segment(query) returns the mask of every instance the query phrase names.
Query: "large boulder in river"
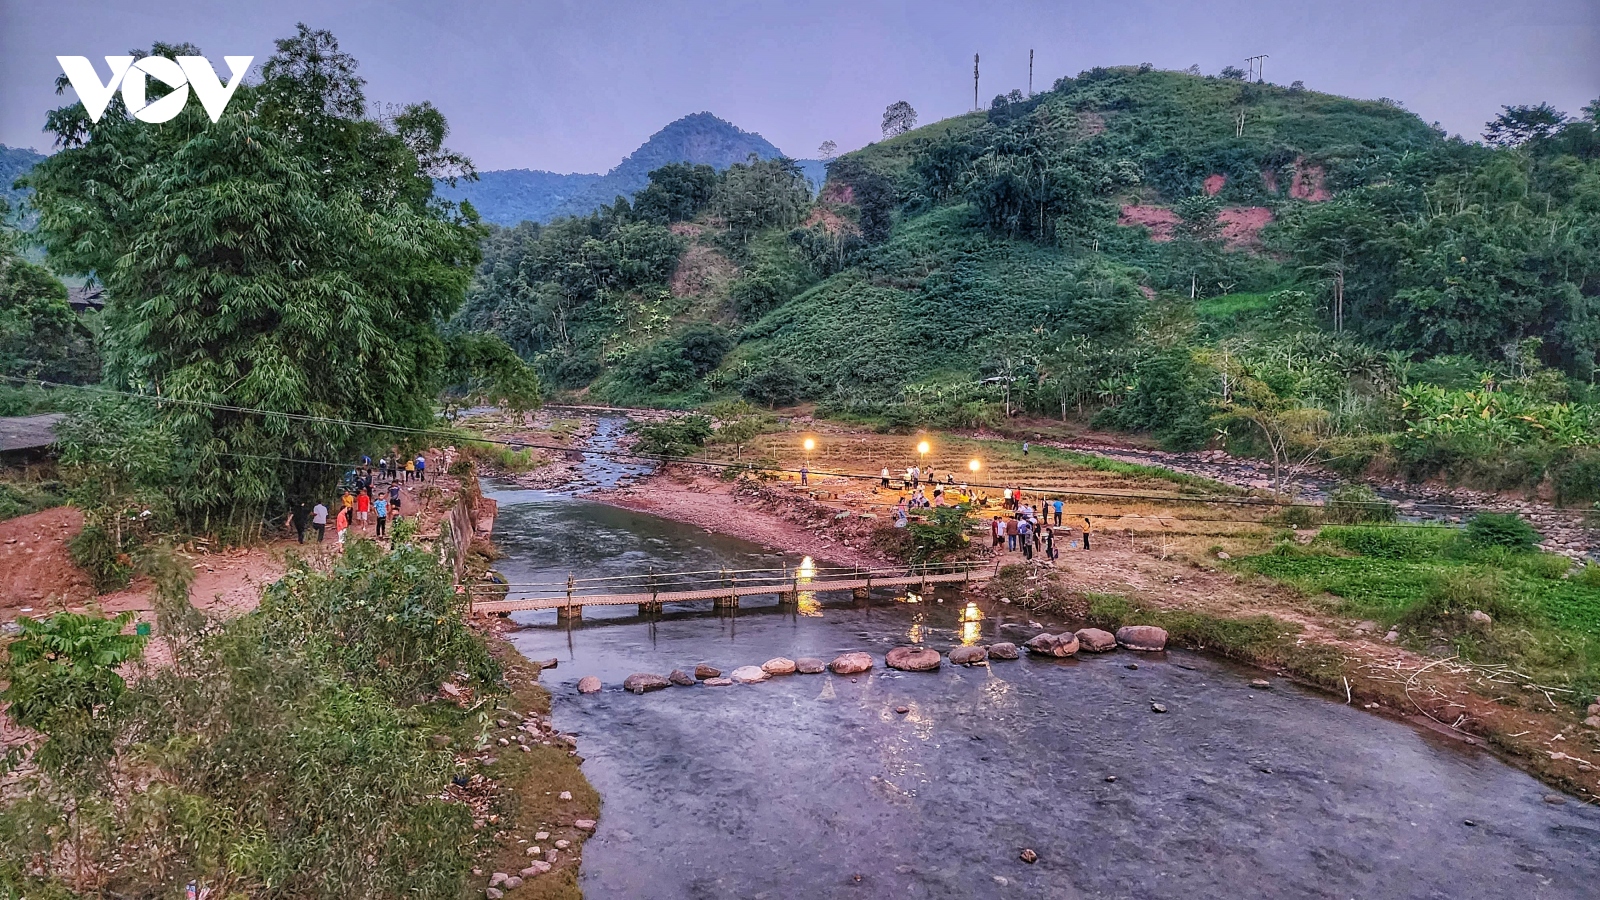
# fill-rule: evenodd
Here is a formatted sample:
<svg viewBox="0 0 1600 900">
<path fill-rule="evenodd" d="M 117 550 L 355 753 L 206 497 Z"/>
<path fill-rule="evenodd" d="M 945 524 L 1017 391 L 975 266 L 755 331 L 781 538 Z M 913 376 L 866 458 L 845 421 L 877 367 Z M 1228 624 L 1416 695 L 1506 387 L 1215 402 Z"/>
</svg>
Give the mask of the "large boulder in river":
<svg viewBox="0 0 1600 900">
<path fill-rule="evenodd" d="M 698 679 L 708 679 L 721 677 L 722 674 L 720 670 L 707 664 L 697 664 L 694 670 L 694 676 Z"/>
<path fill-rule="evenodd" d="M 1064 658 L 1074 656 L 1079 648 L 1079 642 L 1077 636 L 1071 633 L 1065 633 L 1053 635 L 1047 633 L 1038 635 L 1028 641 L 1024 645 L 1027 650 L 1035 655 L 1059 658 Z"/>
<path fill-rule="evenodd" d="M 668 679 L 672 684 L 680 686 L 693 686 L 697 684 L 696 679 L 688 673 L 680 669 L 675 669 L 668 675 Z"/>
<path fill-rule="evenodd" d="M 585 676 L 578 681 L 577 686 L 578 692 L 582 694 L 590 694 L 600 692 L 602 685 L 600 679 L 594 676 Z"/>
<path fill-rule="evenodd" d="M 837 675 L 852 675 L 868 671 L 874 666 L 873 658 L 867 653 L 863 652 L 848 652 L 837 657 L 829 664 L 829 668 Z"/>
<path fill-rule="evenodd" d="M 745 684 L 752 684 L 767 680 L 771 675 L 761 667 L 757 666 L 742 666 L 733 670 L 729 675 L 734 682 Z"/>
<path fill-rule="evenodd" d="M 1118 644 L 1127 649 L 1141 651 L 1164 651 L 1169 636 L 1164 629 L 1154 626 L 1136 625 L 1118 628 L 1115 636 Z"/>
<path fill-rule="evenodd" d="M 796 671 L 801 674 L 820 674 L 826 670 L 826 665 L 822 659 L 807 657 L 803 657 L 795 660 Z"/>
<path fill-rule="evenodd" d="M 656 674 L 646 673 L 635 673 L 628 676 L 623 683 L 624 690 L 638 694 L 668 688 L 671 683 L 668 678 Z"/>
<path fill-rule="evenodd" d="M 783 657 L 777 657 L 769 660 L 762 664 L 761 669 L 771 675 L 786 675 L 795 673 L 797 667 L 794 660 Z"/>
<path fill-rule="evenodd" d="M 886 657 L 886 663 L 889 667 L 900 670 L 917 672 L 937 670 L 940 666 L 942 657 L 936 650 L 920 647 L 898 647 L 889 651 Z"/>
<path fill-rule="evenodd" d="M 989 646 L 987 653 L 990 660 L 1015 660 L 1019 658 L 1019 651 L 1016 645 L 1010 642 L 999 642 Z"/>
<path fill-rule="evenodd" d="M 1080 643 L 1080 648 L 1087 652 L 1100 653 L 1115 650 L 1117 646 L 1117 638 L 1109 632 L 1096 628 L 1085 628 L 1079 630 L 1075 633 Z"/>
<path fill-rule="evenodd" d="M 949 659 L 952 664 L 968 666 L 984 662 L 988 654 L 986 648 L 979 646 L 964 646 L 955 648 L 949 651 Z"/>
</svg>

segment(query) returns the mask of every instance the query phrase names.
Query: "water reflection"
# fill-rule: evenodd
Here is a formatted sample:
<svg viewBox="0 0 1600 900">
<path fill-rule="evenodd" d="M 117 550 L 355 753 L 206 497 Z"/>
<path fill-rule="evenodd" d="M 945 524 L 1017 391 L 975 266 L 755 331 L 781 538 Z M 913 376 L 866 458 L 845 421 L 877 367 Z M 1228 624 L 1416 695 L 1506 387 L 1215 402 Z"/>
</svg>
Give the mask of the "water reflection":
<svg viewBox="0 0 1600 900">
<path fill-rule="evenodd" d="M 961 614 L 960 619 L 961 626 L 960 639 L 963 646 L 971 646 L 979 642 L 982 637 L 982 622 L 984 615 L 975 602 L 969 602 Z"/>
<path fill-rule="evenodd" d="M 796 593 L 797 612 L 799 616 L 818 617 L 822 616 L 822 605 L 815 591 L 807 591 L 801 590 Z M 809 556 L 804 556 L 797 570 L 796 585 L 810 584 L 816 576 L 816 569 L 814 560 Z"/>
</svg>

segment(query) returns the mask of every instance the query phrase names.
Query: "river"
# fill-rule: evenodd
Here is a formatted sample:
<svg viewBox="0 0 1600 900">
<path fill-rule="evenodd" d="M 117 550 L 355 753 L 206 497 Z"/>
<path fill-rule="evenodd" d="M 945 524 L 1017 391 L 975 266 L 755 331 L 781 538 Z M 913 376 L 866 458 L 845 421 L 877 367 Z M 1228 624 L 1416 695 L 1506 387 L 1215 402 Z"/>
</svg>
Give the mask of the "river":
<svg viewBox="0 0 1600 900">
<path fill-rule="evenodd" d="M 1308 897 L 1594 898 L 1600 888 L 1600 811 L 1563 797 L 1492 756 L 1275 679 L 1270 691 L 1249 687 L 1262 674 L 1196 653 L 1115 654 L 1071 660 L 995 661 L 992 666 L 905 675 L 881 669 L 885 649 L 914 641 L 942 650 L 964 643 L 1023 640 L 1040 630 L 1021 609 L 960 603 L 952 592 L 911 599 L 886 593 L 863 604 L 843 596 L 805 596 L 797 610 L 748 602 L 736 612 L 674 606 L 658 618 L 639 617 L 632 607 L 590 610 L 571 628 L 548 613 L 518 613 L 510 638 L 528 658 L 559 658 L 559 668 L 545 673 L 558 726 L 579 736 L 587 775 L 604 800 L 598 832 L 585 844 L 582 883 L 587 898 L 985 897 L 1070 898 Z M 689 526 L 556 493 L 485 485 L 500 506 L 495 539 L 506 556 L 497 564 L 512 583 L 690 568 L 795 565 L 801 560 Z M 829 658 L 848 649 L 874 652 L 881 667 L 857 677 L 792 675 L 752 686 L 674 688 L 640 697 L 619 690 L 625 675 L 710 664 L 725 670 L 779 656 Z M 638 470 L 592 459 L 591 478 L 604 484 L 635 476 Z M 604 692 L 580 697 L 573 686 L 585 674 L 604 680 Z M 1037 864 L 1019 860 L 1023 847 L 1037 851 Z"/>
</svg>

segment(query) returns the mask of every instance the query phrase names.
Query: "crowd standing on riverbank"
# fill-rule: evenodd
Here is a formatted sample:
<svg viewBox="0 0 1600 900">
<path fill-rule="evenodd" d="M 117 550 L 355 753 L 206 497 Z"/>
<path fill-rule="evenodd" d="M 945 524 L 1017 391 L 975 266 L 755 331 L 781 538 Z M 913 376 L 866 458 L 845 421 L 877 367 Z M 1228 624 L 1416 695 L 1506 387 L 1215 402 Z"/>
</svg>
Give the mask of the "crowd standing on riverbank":
<svg viewBox="0 0 1600 900">
<path fill-rule="evenodd" d="M 334 513 L 323 500 L 302 500 L 293 504 L 285 521 L 285 527 L 293 531 L 299 544 L 306 544 L 308 530 L 314 533 L 315 544 L 326 543 L 330 514 L 333 518 L 335 543 L 342 548 L 352 526 L 359 532 L 370 530 L 373 538 L 392 537 L 391 524 L 400 518 L 405 507 L 403 485 L 414 482 L 420 486 L 427 482 L 430 465 L 425 453 L 402 461 L 386 456 L 374 462 L 370 456 L 363 456 L 359 465 L 350 469 L 342 479 L 337 496 L 333 498 Z M 432 467 L 436 474 L 439 468 L 436 462 Z"/>
</svg>

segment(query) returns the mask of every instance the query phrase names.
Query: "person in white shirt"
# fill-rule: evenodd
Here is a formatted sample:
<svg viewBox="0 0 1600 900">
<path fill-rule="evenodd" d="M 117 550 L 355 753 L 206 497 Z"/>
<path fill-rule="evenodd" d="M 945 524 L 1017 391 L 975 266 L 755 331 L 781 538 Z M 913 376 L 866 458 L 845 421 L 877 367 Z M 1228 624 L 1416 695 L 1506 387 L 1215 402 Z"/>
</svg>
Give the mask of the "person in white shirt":
<svg viewBox="0 0 1600 900">
<path fill-rule="evenodd" d="M 317 533 L 317 537 L 319 544 L 324 541 L 328 515 L 328 509 L 323 503 L 318 502 L 313 509 L 312 523 Z"/>
</svg>

